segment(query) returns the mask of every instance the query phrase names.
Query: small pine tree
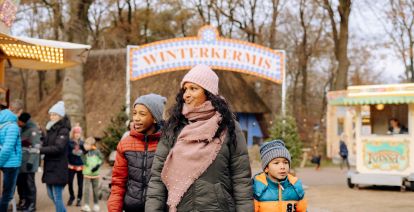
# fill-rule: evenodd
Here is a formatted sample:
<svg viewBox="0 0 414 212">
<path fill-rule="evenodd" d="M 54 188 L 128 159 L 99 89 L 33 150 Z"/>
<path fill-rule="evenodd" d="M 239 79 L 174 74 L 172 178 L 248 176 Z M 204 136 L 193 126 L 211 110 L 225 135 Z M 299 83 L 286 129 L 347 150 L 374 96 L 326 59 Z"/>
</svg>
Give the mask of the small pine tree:
<svg viewBox="0 0 414 212">
<path fill-rule="evenodd" d="M 274 123 L 270 129 L 270 137 L 268 141 L 278 139 L 283 140 L 285 144 L 291 155 L 292 161 L 291 168 L 297 167 L 300 163 L 300 159 L 302 155 L 302 142 L 300 139 L 295 119 L 291 116 L 287 116 L 283 119 L 282 117 L 277 117 L 274 122 Z"/>
<path fill-rule="evenodd" d="M 129 129 L 126 125 L 126 121 L 128 120 L 128 116 L 125 112 L 125 106 L 121 107 L 121 111 L 117 114 L 115 118 L 111 118 L 111 121 L 109 125 L 104 131 L 105 136 L 102 140 L 103 145 L 104 147 L 103 152 L 105 155 L 109 155 L 112 151 L 116 149 L 118 143 L 122 137 L 122 135 Z"/>
</svg>

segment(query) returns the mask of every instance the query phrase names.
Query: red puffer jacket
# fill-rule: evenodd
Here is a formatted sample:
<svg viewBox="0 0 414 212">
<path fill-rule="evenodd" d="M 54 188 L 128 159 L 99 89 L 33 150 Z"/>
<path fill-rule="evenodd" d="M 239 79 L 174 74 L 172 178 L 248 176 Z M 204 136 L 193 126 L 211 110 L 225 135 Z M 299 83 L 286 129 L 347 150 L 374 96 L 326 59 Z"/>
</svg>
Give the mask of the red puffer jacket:
<svg viewBox="0 0 414 212">
<path fill-rule="evenodd" d="M 108 212 L 121 212 L 123 209 L 127 211 L 138 211 L 142 208 L 145 208 L 145 199 L 147 188 L 149 181 L 153 158 L 160 138 L 160 132 L 150 135 L 145 135 L 132 130 L 130 135 L 121 140 L 117 147 L 117 152 L 114 167 L 113 166 L 112 181 L 111 194 L 108 201 Z"/>
</svg>

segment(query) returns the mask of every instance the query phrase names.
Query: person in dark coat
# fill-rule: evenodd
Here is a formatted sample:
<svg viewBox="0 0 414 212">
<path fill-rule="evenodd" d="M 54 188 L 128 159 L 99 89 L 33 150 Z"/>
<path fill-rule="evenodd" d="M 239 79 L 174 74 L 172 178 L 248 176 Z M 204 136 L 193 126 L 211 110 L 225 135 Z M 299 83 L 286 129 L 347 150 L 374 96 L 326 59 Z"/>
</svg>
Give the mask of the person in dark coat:
<svg viewBox="0 0 414 212">
<path fill-rule="evenodd" d="M 340 148 L 339 154 L 342 160 L 340 166 L 341 171 L 342 169 L 344 164 L 346 164 L 348 170 L 350 169 L 350 165 L 348 159 L 348 149 L 346 144 L 344 140 L 346 139 L 346 136 L 342 134 L 339 146 L 339 150 Z"/>
<path fill-rule="evenodd" d="M 235 119 L 225 99 L 218 94 L 218 77 L 207 65 L 197 65 L 186 74 L 181 83 L 181 88 L 176 98 L 177 103 L 170 109 L 170 116 L 162 133 L 163 134 L 155 155 L 151 172 L 151 177 L 148 188 L 145 210 L 149 212 L 164 211 L 177 212 L 203 211 L 238 212 L 250 212 L 254 210 L 253 195 L 251 180 L 251 171 L 247 149 L 247 145 L 243 133 Z"/>
<path fill-rule="evenodd" d="M 31 153 L 31 148 L 39 148 L 41 143 L 40 139 L 41 135 L 38 128 L 36 124 L 31 121 L 31 114 L 24 112 L 19 116 L 18 123 L 21 128 L 22 155 L 22 163 L 18 177 L 17 182 L 17 188 L 19 196 L 20 202 L 19 200 L 18 210 L 29 211 L 36 211 L 36 193 L 35 174 L 37 171 L 39 166 L 40 154 L 35 153 Z"/>
<path fill-rule="evenodd" d="M 40 153 L 45 155 L 44 160 L 44 170 L 42 178 L 42 182 L 46 184 L 49 198 L 54 202 L 56 212 L 66 212 L 62 197 L 63 190 L 68 181 L 68 166 L 67 151 L 69 139 L 69 135 L 71 128 L 70 120 L 65 114 L 64 101 L 60 101 L 49 109 L 50 119 L 46 126 L 47 134 L 42 147 L 40 149 Z"/>
</svg>

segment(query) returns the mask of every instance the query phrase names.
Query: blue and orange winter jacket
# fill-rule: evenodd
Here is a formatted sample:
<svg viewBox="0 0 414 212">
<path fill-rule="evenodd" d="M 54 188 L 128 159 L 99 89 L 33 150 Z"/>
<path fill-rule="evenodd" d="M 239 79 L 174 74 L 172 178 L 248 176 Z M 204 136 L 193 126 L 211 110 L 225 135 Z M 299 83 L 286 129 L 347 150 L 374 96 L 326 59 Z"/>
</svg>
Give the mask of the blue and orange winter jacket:
<svg viewBox="0 0 414 212">
<path fill-rule="evenodd" d="M 305 193 L 300 180 L 294 176 L 290 175 L 284 180 L 280 182 L 275 182 L 269 179 L 267 175 L 263 172 L 256 175 L 253 179 L 253 188 L 254 196 L 255 212 L 270 212 L 268 211 L 277 212 L 305 212 L 307 209 L 307 202 L 304 196 Z"/>
</svg>

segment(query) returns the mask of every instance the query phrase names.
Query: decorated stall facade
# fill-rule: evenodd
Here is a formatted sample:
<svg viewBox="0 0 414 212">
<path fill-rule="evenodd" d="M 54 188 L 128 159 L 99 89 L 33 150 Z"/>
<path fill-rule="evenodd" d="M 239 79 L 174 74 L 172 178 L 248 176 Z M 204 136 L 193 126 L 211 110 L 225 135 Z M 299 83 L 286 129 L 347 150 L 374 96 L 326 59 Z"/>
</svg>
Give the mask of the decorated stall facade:
<svg viewBox="0 0 414 212">
<path fill-rule="evenodd" d="M 354 185 L 380 185 L 405 186 L 404 182 L 409 182 L 414 186 L 414 143 L 414 84 L 395 84 L 389 85 L 351 86 L 345 91 L 337 91 L 328 93 L 327 130 L 327 153 L 328 157 L 334 158 L 338 156 L 339 148 L 339 140 L 343 139 L 347 144 L 350 154 L 353 159 L 356 166 L 356 172 L 349 172 L 348 182 L 351 187 Z M 393 122 L 398 123 L 398 132 L 396 133 L 393 127 Z"/>
</svg>

